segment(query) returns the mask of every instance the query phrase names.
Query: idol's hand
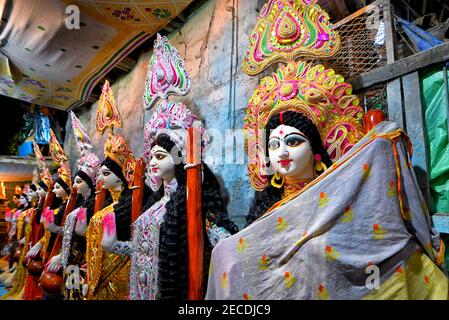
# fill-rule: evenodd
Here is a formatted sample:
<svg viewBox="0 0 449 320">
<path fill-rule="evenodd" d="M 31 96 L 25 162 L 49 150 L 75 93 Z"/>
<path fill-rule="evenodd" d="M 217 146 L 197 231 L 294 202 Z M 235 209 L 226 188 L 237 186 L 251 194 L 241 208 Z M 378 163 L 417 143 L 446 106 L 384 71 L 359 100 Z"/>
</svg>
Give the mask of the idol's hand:
<svg viewBox="0 0 449 320">
<path fill-rule="evenodd" d="M 45 229 L 51 232 L 52 233 L 59 233 L 59 227 L 53 222 L 55 221 L 47 223 L 46 222 Z"/>
<path fill-rule="evenodd" d="M 60 270 L 62 266 L 61 261 L 61 254 L 58 254 L 51 258 L 51 259 L 47 264 L 46 268 L 48 272 L 52 273 L 56 273 Z"/>
<path fill-rule="evenodd" d="M 107 213 L 103 219 L 103 231 L 102 246 L 104 251 L 108 252 L 112 252 L 113 247 L 117 240 L 116 228 L 115 221 L 115 217 L 114 213 L 110 212 L 112 213 Z"/>
<path fill-rule="evenodd" d="M 87 228 L 87 222 L 86 209 L 84 208 L 80 208 L 78 211 L 77 216 L 77 220 L 75 228 L 75 231 L 78 235 L 83 236 L 85 235 Z"/>
<path fill-rule="evenodd" d="M 25 243 L 25 237 L 23 237 L 19 242 L 20 245 L 24 245 Z"/>
<path fill-rule="evenodd" d="M 39 242 L 38 242 L 30 249 L 26 255 L 26 257 L 32 259 L 36 257 L 39 253 L 42 248 L 42 244 Z"/>
</svg>

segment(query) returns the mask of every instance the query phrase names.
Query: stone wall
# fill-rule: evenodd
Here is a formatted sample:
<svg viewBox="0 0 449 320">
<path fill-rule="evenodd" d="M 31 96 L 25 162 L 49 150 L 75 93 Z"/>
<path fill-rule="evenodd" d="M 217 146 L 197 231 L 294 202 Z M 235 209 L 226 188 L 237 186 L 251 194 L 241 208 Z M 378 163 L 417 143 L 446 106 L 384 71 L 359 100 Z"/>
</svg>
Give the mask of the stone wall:
<svg viewBox="0 0 449 320">
<path fill-rule="evenodd" d="M 241 66 L 244 52 L 248 45 L 250 34 L 256 21 L 258 1 L 236 0 L 209 0 L 190 16 L 183 27 L 169 36 L 170 42 L 177 47 L 180 54 L 185 60 L 186 67 L 192 79 L 192 88 L 188 96 L 174 99 L 187 105 L 204 121 L 206 128 L 222 133 L 214 139 L 220 139 L 228 129 L 241 129 L 247 101 L 260 78 L 247 76 L 242 70 Z M 146 72 L 151 51 L 142 55 L 134 69 L 127 75 L 111 85 L 125 126 L 118 130 L 130 143 L 132 149 L 136 156 L 141 154 L 143 143 L 143 123 L 151 117 L 151 111 L 144 111 L 142 103 Z M 222 150 L 213 149 L 208 152 L 206 160 L 220 180 L 228 200 L 228 211 L 232 219 L 242 227 L 253 193 L 246 175 L 246 164 L 223 163 L 225 154 L 229 157 L 232 146 L 224 142 L 217 144 Z M 106 137 L 99 136 L 95 131 L 95 115 L 97 103 L 89 110 L 75 111 L 87 128 L 96 148 L 95 152 L 102 158 L 102 149 Z M 66 131 L 71 133 L 66 136 L 65 146 L 73 162 L 77 156 L 69 120 Z M 238 153 L 243 154 L 243 141 L 241 137 L 236 139 Z M 222 160 L 216 156 L 221 153 Z"/>
</svg>

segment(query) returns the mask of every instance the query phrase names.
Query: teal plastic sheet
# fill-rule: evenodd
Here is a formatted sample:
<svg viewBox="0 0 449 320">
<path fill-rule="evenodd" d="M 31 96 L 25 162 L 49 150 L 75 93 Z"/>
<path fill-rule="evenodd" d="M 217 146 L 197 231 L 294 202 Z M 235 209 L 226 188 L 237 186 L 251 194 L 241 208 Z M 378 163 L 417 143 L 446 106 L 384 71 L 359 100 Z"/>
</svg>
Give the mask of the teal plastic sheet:
<svg viewBox="0 0 449 320">
<path fill-rule="evenodd" d="M 449 149 L 448 138 L 447 115 L 447 106 L 444 87 L 443 71 L 441 67 L 440 69 L 431 69 L 426 73 L 421 75 L 422 97 L 423 106 L 425 113 L 426 128 L 430 152 L 430 167 L 431 211 L 441 213 L 449 213 Z"/>
</svg>

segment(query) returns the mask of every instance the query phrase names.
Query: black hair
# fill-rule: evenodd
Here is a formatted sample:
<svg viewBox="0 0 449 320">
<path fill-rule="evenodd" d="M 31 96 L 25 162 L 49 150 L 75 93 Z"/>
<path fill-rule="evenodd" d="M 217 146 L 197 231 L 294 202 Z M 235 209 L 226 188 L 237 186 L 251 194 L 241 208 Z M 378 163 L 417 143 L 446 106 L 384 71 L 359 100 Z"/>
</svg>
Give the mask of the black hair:
<svg viewBox="0 0 449 320">
<path fill-rule="evenodd" d="M 26 202 L 27 200 L 27 205 L 23 207 L 25 208 L 22 209 L 27 209 L 30 205 L 29 197 L 24 193 L 21 195 L 19 196 L 25 198 Z"/>
<path fill-rule="evenodd" d="M 268 138 L 271 130 L 273 130 L 282 124 L 290 126 L 294 127 L 300 131 L 309 139 L 313 154 L 318 154 L 321 156 L 321 160 L 328 168 L 332 163 L 330 157 L 323 145 L 321 137 L 317 128 L 310 119 L 309 119 L 301 113 L 290 111 L 285 111 L 282 116 L 282 123 L 280 114 L 276 114 L 270 118 L 265 128 L 265 133 L 266 137 L 265 142 L 265 148 L 268 152 Z M 283 192 L 283 188 L 276 188 L 269 184 L 263 191 L 257 192 L 256 190 L 254 198 L 251 203 L 248 215 L 246 217 L 246 223 L 245 227 L 252 223 L 261 216 L 272 206 L 281 199 Z M 268 181 L 271 181 L 272 176 L 268 176 Z"/>
<path fill-rule="evenodd" d="M 77 176 L 81 178 L 84 182 L 85 181 L 90 188 L 90 189 L 94 191 L 95 194 L 95 186 L 93 181 L 92 180 L 84 171 L 80 170 L 76 173 L 75 177 Z"/>
<path fill-rule="evenodd" d="M 31 190 L 35 192 L 37 191 L 37 188 L 35 184 L 31 184 L 30 187 Z"/>
<path fill-rule="evenodd" d="M 121 181 L 125 186 L 129 185 L 123 173 L 121 166 L 115 161 L 108 157 L 105 159 L 104 159 L 101 165 L 101 166 L 105 166 L 109 168 Z"/>
<path fill-rule="evenodd" d="M 160 227 L 158 271 L 158 299 L 187 299 L 188 275 L 187 218 L 187 177 L 183 162 L 175 165 L 175 176 L 178 186 L 177 190 L 170 196 L 170 199 L 166 205 L 166 213 Z M 232 233 L 238 232 L 238 227 L 228 218 L 223 199 L 220 193 L 220 189 L 219 182 L 206 164 L 203 164 L 202 203 L 202 207 L 203 221 L 209 220 L 215 222 L 218 226 L 222 226 Z M 172 154 L 179 150 L 167 134 L 161 134 L 152 146 L 159 145 Z M 204 246 L 204 276 L 207 280 L 207 275 L 212 247 L 206 239 L 208 238 L 204 229 L 205 248 Z M 161 196 L 161 188 L 163 194 L 163 186 L 157 191 Z M 205 280 L 205 290 L 207 283 Z"/>
<path fill-rule="evenodd" d="M 71 191 L 70 187 L 62 178 L 58 177 L 55 182 L 56 183 L 57 183 L 66 191 L 67 195 L 70 195 Z"/>
<path fill-rule="evenodd" d="M 48 187 L 42 180 L 38 182 L 38 185 L 43 189 L 46 191 L 48 191 Z"/>
<path fill-rule="evenodd" d="M 115 161 L 108 157 L 100 164 L 107 167 L 122 181 L 124 188 L 121 193 L 117 203 L 113 206 L 115 217 L 117 232 L 117 239 L 120 241 L 130 241 L 131 235 L 131 230 L 132 218 L 131 214 L 132 204 L 132 190 L 130 190 L 128 186 L 128 182 L 124 176 L 121 168 Z"/>
</svg>

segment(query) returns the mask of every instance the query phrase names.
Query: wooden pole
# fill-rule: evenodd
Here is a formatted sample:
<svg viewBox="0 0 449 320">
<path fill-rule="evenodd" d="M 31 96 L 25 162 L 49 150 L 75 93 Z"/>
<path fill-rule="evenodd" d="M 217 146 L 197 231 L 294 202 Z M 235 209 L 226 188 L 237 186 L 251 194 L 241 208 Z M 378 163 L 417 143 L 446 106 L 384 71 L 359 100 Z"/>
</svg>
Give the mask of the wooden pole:
<svg viewBox="0 0 449 320">
<path fill-rule="evenodd" d="M 204 242 L 204 231 L 202 218 L 201 179 L 201 152 L 200 144 L 201 139 L 200 134 L 197 129 L 189 128 L 188 134 L 187 151 L 187 163 L 194 166 L 187 169 L 187 225 L 188 247 L 188 300 L 199 300 L 203 298 L 203 264 Z"/>
<path fill-rule="evenodd" d="M 37 215 L 39 208 L 42 208 L 42 212 L 44 208 L 43 206 L 45 202 L 45 198 L 39 198 L 39 202 L 36 211 L 32 214 L 34 214 L 34 217 L 32 221 L 32 225 L 31 244 L 33 245 L 37 243 L 37 242 L 40 238 L 40 230 L 41 224 L 40 226 L 40 221 L 37 220 Z"/>
<path fill-rule="evenodd" d="M 135 222 L 142 212 L 143 198 L 144 191 L 145 163 L 144 159 L 140 157 L 136 162 L 136 166 L 134 172 L 133 190 L 132 199 L 132 222 Z"/>
<path fill-rule="evenodd" d="M 106 199 L 107 194 L 107 190 L 102 188 L 103 184 L 103 183 L 101 180 L 97 185 L 96 197 L 95 201 L 94 212 L 95 213 L 101 210 Z"/>
<path fill-rule="evenodd" d="M 43 210 L 48 207 L 51 207 L 55 197 L 55 195 L 52 191 L 54 187 L 54 182 L 52 182 L 49 187 L 44 203 Z M 45 231 L 45 227 L 44 224 L 40 224 L 39 231 L 39 238 L 40 238 L 44 235 Z M 46 260 L 46 257 L 43 257 L 43 260 Z"/>
</svg>

